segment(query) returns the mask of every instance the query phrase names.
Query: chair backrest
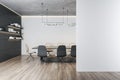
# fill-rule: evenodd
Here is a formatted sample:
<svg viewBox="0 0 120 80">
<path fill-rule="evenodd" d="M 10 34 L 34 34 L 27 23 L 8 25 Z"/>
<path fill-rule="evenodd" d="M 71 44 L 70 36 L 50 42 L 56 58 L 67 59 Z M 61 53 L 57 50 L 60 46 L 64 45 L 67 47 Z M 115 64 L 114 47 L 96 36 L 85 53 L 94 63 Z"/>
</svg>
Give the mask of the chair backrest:
<svg viewBox="0 0 120 80">
<path fill-rule="evenodd" d="M 29 53 L 29 46 L 26 44 L 25 43 L 26 53 Z"/>
<path fill-rule="evenodd" d="M 43 57 L 47 57 L 47 50 L 45 46 L 44 45 L 40 45 L 38 48 L 38 56 Z"/>
<path fill-rule="evenodd" d="M 72 57 L 76 57 L 76 45 L 72 45 L 71 48 L 71 55 Z"/>
<path fill-rule="evenodd" d="M 66 46 L 64 45 L 60 45 L 59 47 L 58 45 L 57 52 L 57 57 L 62 57 L 66 56 Z"/>
</svg>

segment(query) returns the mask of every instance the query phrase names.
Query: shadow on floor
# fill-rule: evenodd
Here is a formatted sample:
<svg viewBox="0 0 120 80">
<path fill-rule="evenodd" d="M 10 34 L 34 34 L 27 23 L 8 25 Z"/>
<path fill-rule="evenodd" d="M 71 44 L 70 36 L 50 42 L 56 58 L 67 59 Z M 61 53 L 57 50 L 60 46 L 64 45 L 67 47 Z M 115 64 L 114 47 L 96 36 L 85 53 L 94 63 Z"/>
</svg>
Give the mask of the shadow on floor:
<svg viewBox="0 0 120 80">
<path fill-rule="evenodd" d="M 64 57 L 63 59 L 56 57 L 46 57 L 48 58 L 43 58 L 45 59 L 41 62 L 53 63 L 51 62 L 56 62 L 59 63 L 57 62 L 64 63 L 75 63 L 76 62 L 76 58 L 70 57 Z"/>
</svg>

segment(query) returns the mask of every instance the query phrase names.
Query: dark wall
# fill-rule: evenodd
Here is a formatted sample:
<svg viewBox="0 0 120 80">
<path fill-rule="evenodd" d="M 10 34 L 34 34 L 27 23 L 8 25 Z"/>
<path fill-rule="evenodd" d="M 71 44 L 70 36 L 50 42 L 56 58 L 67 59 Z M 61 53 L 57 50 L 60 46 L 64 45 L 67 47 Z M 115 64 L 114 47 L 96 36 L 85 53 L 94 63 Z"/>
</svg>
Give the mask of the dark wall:
<svg viewBox="0 0 120 80">
<path fill-rule="evenodd" d="M 20 55 L 21 55 L 21 41 L 8 41 L 9 35 L 0 34 L 0 62 L 4 61 L 17 56 Z M 6 8 L 0 4 L 0 27 L 2 27 L 6 28 L 7 31 L 7 25 L 11 24 L 12 23 L 17 23 L 21 24 L 21 17 L 15 13 Z"/>
</svg>

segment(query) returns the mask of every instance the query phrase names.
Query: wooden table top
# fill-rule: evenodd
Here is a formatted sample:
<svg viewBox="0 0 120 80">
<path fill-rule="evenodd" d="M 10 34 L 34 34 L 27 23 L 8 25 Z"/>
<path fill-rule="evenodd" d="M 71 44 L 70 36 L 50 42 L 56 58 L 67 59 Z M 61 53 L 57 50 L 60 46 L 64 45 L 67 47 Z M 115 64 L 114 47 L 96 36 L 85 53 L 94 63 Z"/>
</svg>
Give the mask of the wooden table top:
<svg viewBox="0 0 120 80">
<path fill-rule="evenodd" d="M 57 46 L 46 46 L 47 49 L 57 49 L 59 47 Z M 70 46 L 66 46 L 66 49 L 71 49 L 71 47 Z M 38 46 L 34 47 L 31 49 L 38 49 Z"/>
</svg>

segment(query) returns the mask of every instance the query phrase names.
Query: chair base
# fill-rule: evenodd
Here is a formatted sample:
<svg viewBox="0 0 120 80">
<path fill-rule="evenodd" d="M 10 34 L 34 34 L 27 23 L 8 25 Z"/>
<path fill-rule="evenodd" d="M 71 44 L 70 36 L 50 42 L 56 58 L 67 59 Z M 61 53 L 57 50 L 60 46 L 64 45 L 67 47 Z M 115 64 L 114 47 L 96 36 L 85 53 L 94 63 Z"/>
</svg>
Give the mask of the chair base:
<svg viewBox="0 0 120 80">
<path fill-rule="evenodd" d="M 40 61 L 47 61 L 44 59 L 48 57 L 40 57 Z"/>
<path fill-rule="evenodd" d="M 29 57 L 28 55 L 27 59 L 32 58 L 34 61 L 34 57 L 31 55 L 34 53 L 29 53 Z"/>
</svg>

